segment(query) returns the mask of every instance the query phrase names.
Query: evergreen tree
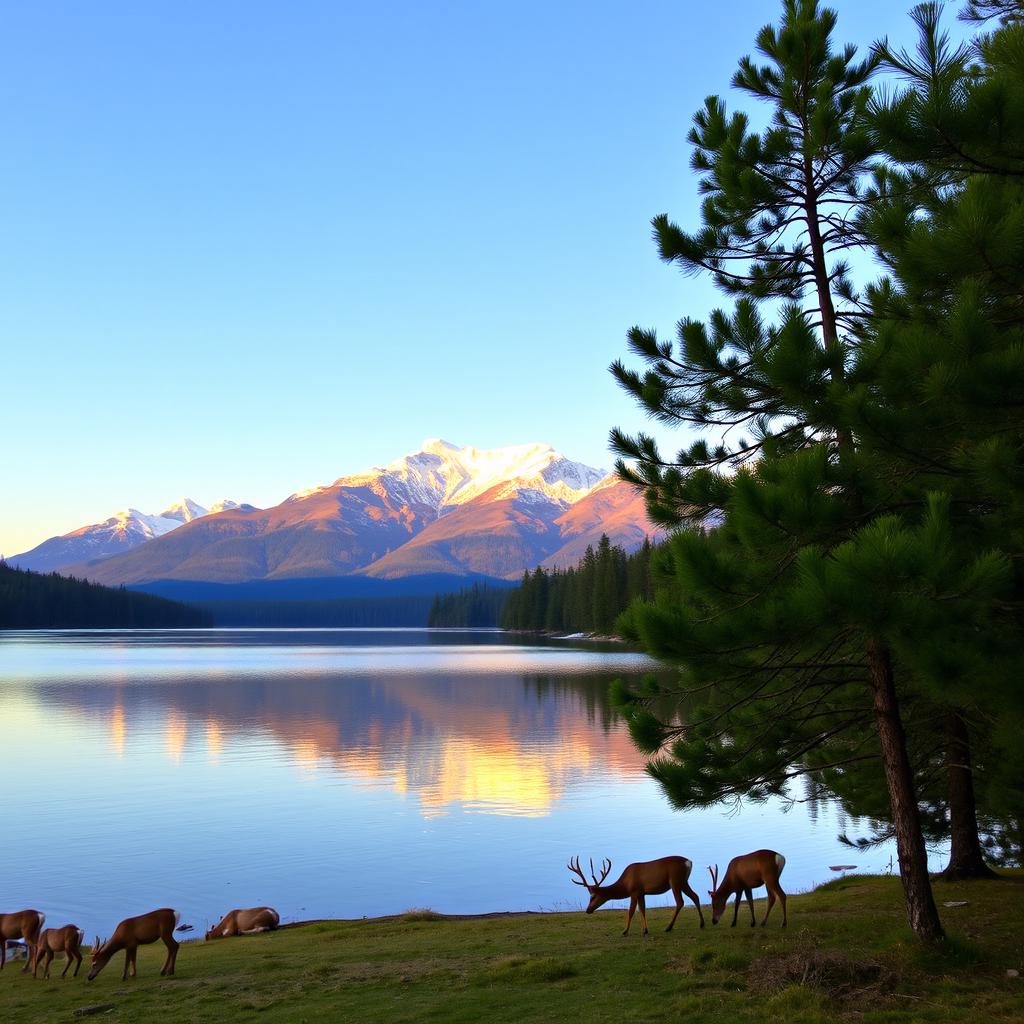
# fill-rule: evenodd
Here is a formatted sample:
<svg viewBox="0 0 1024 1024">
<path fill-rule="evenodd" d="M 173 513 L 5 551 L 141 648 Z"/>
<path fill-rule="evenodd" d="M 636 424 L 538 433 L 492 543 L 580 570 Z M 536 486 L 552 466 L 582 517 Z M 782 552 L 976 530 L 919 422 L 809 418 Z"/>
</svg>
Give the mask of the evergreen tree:
<svg viewBox="0 0 1024 1024">
<path fill-rule="evenodd" d="M 616 365 L 612 371 L 645 409 L 665 421 L 708 427 L 751 426 L 753 440 L 710 446 L 702 439 L 667 463 L 649 438 L 613 433 L 613 445 L 635 464 L 619 466 L 624 477 L 646 485 L 650 512 L 660 523 L 716 525 L 709 533 L 694 525 L 680 530 L 667 547 L 655 601 L 633 607 L 623 627 L 649 650 L 685 665 L 684 701 L 701 697 L 682 723 L 665 721 L 643 706 L 632 709 L 634 735 L 647 750 L 660 752 L 649 767 L 679 807 L 712 802 L 732 793 L 762 797 L 783 791 L 790 779 L 882 757 L 910 927 L 927 941 L 943 936 L 929 881 L 925 847 L 900 701 L 910 690 L 892 646 L 914 628 L 914 613 L 928 589 L 913 573 L 936 547 L 946 509 L 940 501 L 919 509 L 914 523 L 875 514 L 887 487 L 869 472 L 844 412 L 855 383 L 848 376 L 864 329 L 840 251 L 865 243 L 859 182 L 872 152 L 866 117 L 872 60 L 855 64 L 853 48 L 832 51 L 835 15 L 810 0 L 785 2 L 780 29 L 766 28 L 757 36 L 767 67 L 742 60 L 734 85 L 774 105 L 773 125 L 760 137 L 749 133 L 742 117 L 727 123 L 716 100 L 695 118 L 696 167 L 704 171 L 703 230 L 667 246 L 664 217 L 655 222 L 663 258 L 710 271 L 724 290 L 742 295 L 732 316 L 716 311 L 709 330 L 692 319 L 680 323 L 678 353 L 648 332 L 632 331 L 630 347 L 648 363 L 643 376 Z M 768 298 L 788 300 L 776 326 L 765 326 L 758 307 Z M 998 583 L 977 566 L 976 598 Z M 717 471 L 728 462 L 741 467 L 733 474 Z"/>
<path fill-rule="evenodd" d="M 1024 7 L 1019 4 L 972 5 L 1002 15 L 1002 28 L 977 40 L 974 46 L 951 47 L 939 24 L 940 6 L 926 3 L 914 9 L 920 40 L 914 55 L 879 46 L 879 56 L 909 84 L 871 111 L 877 145 L 891 158 L 878 175 L 878 192 L 863 225 L 892 276 L 868 292 L 873 329 L 858 352 L 855 374 L 863 383 L 850 397 L 847 414 L 876 475 L 900 482 L 891 488 L 890 507 L 904 511 L 941 494 L 947 509 L 945 563 L 960 566 L 960 579 L 949 573 L 951 591 L 961 596 L 972 588 L 969 574 L 982 558 L 1005 579 L 999 594 L 971 614 L 961 612 L 938 625 L 930 642 L 906 644 L 903 655 L 931 700 L 940 703 L 952 851 L 946 877 L 987 876 L 979 834 L 974 765 L 987 764 L 982 804 L 1013 806 L 996 795 L 1007 788 L 993 766 L 1012 763 L 1022 715 L 1019 693 L 1020 595 L 1010 566 L 1021 556 L 1022 526 L 1022 307 L 1024 261 Z M 972 744 L 990 752 L 984 760 L 972 754 Z M 936 594 L 943 607 L 955 606 L 947 594 Z"/>
</svg>

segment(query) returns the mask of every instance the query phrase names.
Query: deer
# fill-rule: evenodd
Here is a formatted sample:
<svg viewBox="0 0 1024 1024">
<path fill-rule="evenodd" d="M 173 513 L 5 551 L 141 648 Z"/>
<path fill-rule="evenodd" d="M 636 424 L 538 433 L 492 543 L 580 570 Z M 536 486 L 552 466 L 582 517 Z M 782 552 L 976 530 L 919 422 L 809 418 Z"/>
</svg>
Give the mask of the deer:
<svg viewBox="0 0 1024 1024">
<path fill-rule="evenodd" d="M 28 949 L 28 957 L 22 973 L 27 973 L 34 954 L 36 941 L 45 921 L 45 915 L 37 910 L 27 909 L 19 912 L 0 914 L 0 970 L 2 970 L 6 961 L 6 946 L 8 940 L 23 939 Z"/>
<path fill-rule="evenodd" d="M 37 938 L 32 974 L 36 978 L 40 960 L 44 960 L 44 979 L 50 979 L 50 966 L 56 953 L 64 952 L 67 962 L 61 976 L 63 980 L 74 959 L 76 965 L 72 976 L 76 978 L 82 962 L 81 945 L 84 938 L 84 931 L 74 925 L 67 925 L 57 929 L 53 928 L 42 930 Z"/>
<path fill-rule="evenodd" d="M 736 926 L 742 895 L 746 895 L 750 908 L 752 928 L 756 925 L 753 902 L 752 889 L 765 885 L 768 893 L 768 905 L 761 927 L 765 926 L 777 898 L 781 904 L 783 916 L 782 927 L 787 924 L 786 895 L 778 881 L 786 862 L 786 858 L 773 850 L 762 849 L 732 859 L 729 863 L 723 881 L 718 883 L 718 866 L 707 868 L 711 874 L 713 888 L 708 891 L 712 905 L 712 923 L 716 925 L 725 912 L 729 898 L 735 893 L 736 897 L 732 927 Z"/>
<path fill-rule="evenodd" d="M 704 929 L 705 923 L 698 896 L 688 883 L 693 862 L 682 856 L 669 856 L 647 862 L 629 864 L 617 881 L 609 885 L 602 885 L 611 869 L 611 860 L 603 860 L 600 879 L 598 878 L 591 859 L 590 864 L 592 883 L 588 883 L 580 867 L 579 858 L 571 859 L 567 865 L 570 872 L 580 877 L 572 882 L 587 888 L 591 898 L 585 913 L 590 914 L 609 900 L 630 898 L 623 936 L 628 936 L 635 910 L 639 907 L 643 924 L 643 936 L 649 935 L 645 901 L 646 895 L 660 895 L 671 889 L 675 900 L 675 911 L 665 931 L 671 932 L 677 917 L 684 904 L 683 893 L 689 896 L 696 907 L 700 918 L 700 927 Z"/>
<path fill-rule="evenodd" d="M 93 946 L 90 970 L 86 980 L 93 981 L 117 952 L 125 949 L 125 965 L 121 980 L 127 980 L 130 971 L 132 977 L 136 977 L 136 958 L 138 946 L 162 940 L 168 951 L 165 962 L 160 972 L 161 976 L 174 974 L 176 957 L 179 946 L 173 934 L 180 920 L 180 912 L 170 908 L 162 908 L 142 915 L 122 920 L 117 926 L 110 938 L 103 942 L 97 937 Z"/>
<path fill-rule="evenodd" d="M 216 926 L 205 933 L 205 940 L 236 936 L 244 934 L 252 934 L 275 930 L 280 922 L 279 914 L 273 908 L 267 907 L 235 909 L 228 912 Z"/>
</svg>

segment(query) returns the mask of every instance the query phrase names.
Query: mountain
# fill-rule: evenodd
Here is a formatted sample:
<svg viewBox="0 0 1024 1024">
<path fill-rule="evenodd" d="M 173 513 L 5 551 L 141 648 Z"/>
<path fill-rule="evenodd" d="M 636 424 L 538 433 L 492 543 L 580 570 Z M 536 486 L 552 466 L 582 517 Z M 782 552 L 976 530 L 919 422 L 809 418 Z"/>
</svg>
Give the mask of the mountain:
<svg viewBox="0 0 1024 1024">
<path fill-rule="evenodd" d="M 85 526 L 64 535 L 48 539 L 29 551 L 14 556 L 8 560 L 12 566 L 42 572 L 66 570 L 81 563 L 90 563 L 126 552 L 156 538 L 161 537 L 187 523 L 225 508 L 237 508 L 236 503 L 224 500 L 207 510 L 188 498 L 183 498 L 157 515 L 146 514 L 132 508 L 117 513 L 102 522 Z"/>
<path fill-rule="evenodd" d="M 598 547 L 602 534 L 607 534 L 612 542 L 630 552 L 641 546 L 645 537 L 653 538 L 663 532 L 648 521 L 645 502 L 642 492 L 614 476 L 609 476 L 555 520 L 563 545 L 545 557 L 543 564 L 549 568 L 566 568 L 576 565 L 584 555 L 588 546 Z"/>
<path fill-rule="evenodd" d="M 267 509 L 233 508 L 196 518 L 124 552 L 79 563 L 69 570 L 102 583 L 139 585 L 161 580 L 198 581 L 224 584 L 365 574 L 382 580 L 429 574 L 517 578 L 524 570 L 563 554 L 568 561 L 572 543 L 597 543 L 601 513 L 609 515 L 611 540 L 632 549 L 652 530 L 635 490 L 597 469 L 569 460 L 545 443 L 490 449 L 457 446 L 438 439 L 427 439 L 420 449 L 387 465 L 293 494 L 279 505 Z"/>
</svg>

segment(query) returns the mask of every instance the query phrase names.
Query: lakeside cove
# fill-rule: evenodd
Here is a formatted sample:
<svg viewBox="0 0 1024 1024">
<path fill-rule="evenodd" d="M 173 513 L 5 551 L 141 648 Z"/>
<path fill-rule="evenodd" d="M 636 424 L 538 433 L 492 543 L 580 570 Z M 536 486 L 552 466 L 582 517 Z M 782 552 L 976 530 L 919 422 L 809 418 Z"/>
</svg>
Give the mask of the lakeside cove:
<svg viewBox="0 0 1024 1024">
<path fill-rule="evenodd" d="M 898 878 L 849 875 L 789 899 L 790 927 L 749 928 L 743 906 L 738 928 L 723 923 L 700 930 L 692 906 L 683 910 L 672 933 L 663 932 L 671 913 L 664 907 L 650 910 L 651 936 L 641 939 L 638 919 L 628 937 L 622 937 L 622 908 L 595 913 L 522 913 L 448 917 L 423 908 L 392 917 L 295 923 L 272 933 L 213 942 L 183 941 L 174 978 L 157 975 L 165 951 L 160 944 L 140 948 L 137 979 L 122 982 L 119 955 L 92 984 L 83 979 L 34 981 L 15 960 L 0 976 L 0 1019 L 25 1024 L 47 1024 L 90 1017 L 127 1024 L 156 1019 L 224 1024 L 257 1019 L 274 1022 L 544 1021 L 658 1021 L 685 1018 L 709 1022 L 761 1021 L 774 1014 L 796 1024 L 838 1021 L 883 1022 L 1019 1021 L 1024 1018 L 1024 978 L 1024 939 L 1018 924 L 1024 905 L 1024 871 L 1016 870 L 993 882 L 935 883 L 948 941 L 933 950 L 919 945 L 906 926 Z"/>
</svg>

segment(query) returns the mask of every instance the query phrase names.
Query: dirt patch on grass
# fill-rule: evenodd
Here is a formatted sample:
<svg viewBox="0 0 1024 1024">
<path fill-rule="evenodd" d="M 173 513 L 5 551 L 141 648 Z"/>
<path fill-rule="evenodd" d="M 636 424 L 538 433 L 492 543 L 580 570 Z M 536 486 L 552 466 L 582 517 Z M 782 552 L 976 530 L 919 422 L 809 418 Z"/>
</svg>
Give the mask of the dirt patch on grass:
<svg viewBox="0 0 1024 1024">
<path fill-rule="evenodd" d="M 892 981 L 886 968 L 877 960 L 848 958 L 838 954 L 813 952 L 809 953 L 793 953 L 755 961 L 747 971 L 748 989 L 753 992 L 774 994 L 795 985 L 813 989 L 827 998 L 841 1002 L 880 993 L 888 988 Z"/>
</svg>

